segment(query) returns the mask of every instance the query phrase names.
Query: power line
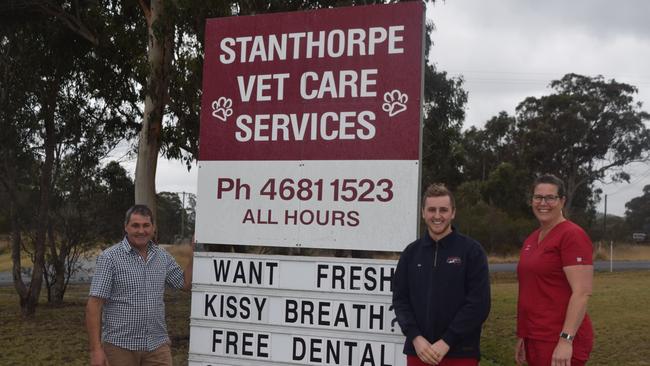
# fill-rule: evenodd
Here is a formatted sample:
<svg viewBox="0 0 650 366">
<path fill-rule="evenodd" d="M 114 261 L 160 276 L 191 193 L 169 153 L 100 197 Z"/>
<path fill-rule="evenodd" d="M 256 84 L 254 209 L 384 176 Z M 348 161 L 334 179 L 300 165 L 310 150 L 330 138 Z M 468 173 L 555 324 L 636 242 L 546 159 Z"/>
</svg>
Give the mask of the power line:
<svg viewBox="0 0 650 366">
<path fill-rule="evenodd" d="M 605 194 L 610 196 L 615 195 L 624 191 L 626 191 L 635 186 L 646 178 L 650 177 L 650 168 L 647 169 L 647 170 L 642 173 L 630 182 L 624 186 L 618 189 L 612 193 Z"/>
<path fill-rule="evenodd" d="M 462 70 L 443 70 L 453 76 L 462 76 L 467 83 L 483 83 L 506 84 L 534 84 L 543 83 L 547 85 L 553 80 L 560 78 L 567 73 L 545 72 L 528 72 L 506 71 Z M 606 75 L 601 74 L 603 78 L 608 79 L 628 80 L 636 86 L 650 86 L 650 75 L 632 74 L 616 74 L 614 77 L 610 72 Z"/>
</svg>

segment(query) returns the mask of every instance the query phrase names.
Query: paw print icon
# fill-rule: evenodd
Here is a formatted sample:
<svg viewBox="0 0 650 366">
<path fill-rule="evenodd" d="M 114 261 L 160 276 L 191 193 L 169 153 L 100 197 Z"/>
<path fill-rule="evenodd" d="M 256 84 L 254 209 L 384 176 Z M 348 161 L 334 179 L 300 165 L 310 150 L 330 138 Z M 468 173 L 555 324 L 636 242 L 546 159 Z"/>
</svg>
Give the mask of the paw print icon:
<svg viewBox="0 0 650 366">
<path fill-rule="evenodd" d="M 226 122 L 227 118 L 233 114 L 232 103 L 233 105 L 231 98 L 221 97 L 211 103 L 212 111 L 212 116 L 222 121 L 222 122 Z"/>
<path fill-rule="evenodd" d="M 392 117 L 406 110 L 407 108 L 406 104 L 408 101 L 408 95 L 396 89 L 390 92 L 386 92 L 384 95 L 384 102 L 386 102 L 382 104 L 382 109 L 389 114 L 389 117 Z"/>
</svg>

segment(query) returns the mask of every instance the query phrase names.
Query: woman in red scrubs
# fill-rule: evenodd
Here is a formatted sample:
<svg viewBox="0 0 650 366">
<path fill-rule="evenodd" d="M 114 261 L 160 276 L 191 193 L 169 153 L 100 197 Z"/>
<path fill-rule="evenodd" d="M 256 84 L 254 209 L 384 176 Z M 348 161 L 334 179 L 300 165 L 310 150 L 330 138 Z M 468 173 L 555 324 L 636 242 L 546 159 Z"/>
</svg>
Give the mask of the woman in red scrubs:
<svg viewBox="0 0 650 366">
<path fill-rule="evenodd" d="M 593 269 L 591 241 L 582 228 L 564 217 L 563 208 L 566 201 L 566 195 L 563 182 L 553 175 L 542 175 L 534 181 L 531 202 L 532 210 L 541 225 L 525 241 L 521 250 L 517 271 L 519 286 L 519 292 L 517 312 L 517 343 L 515 353 L 515 358 L 518 365 L 526 363 L 531 366 L 569 366 L 584 365 L 587 361 L 593 345 L 593 332 L 591 322 L 586 312 L 588 300 L 592 292 Z"/>
</svg>

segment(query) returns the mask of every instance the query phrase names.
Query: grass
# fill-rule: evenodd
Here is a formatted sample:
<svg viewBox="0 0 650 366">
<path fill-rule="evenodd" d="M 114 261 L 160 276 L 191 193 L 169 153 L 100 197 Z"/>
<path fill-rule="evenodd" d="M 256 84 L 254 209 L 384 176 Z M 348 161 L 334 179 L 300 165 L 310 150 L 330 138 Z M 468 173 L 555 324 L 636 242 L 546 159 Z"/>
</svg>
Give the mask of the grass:
<svg viewBox="0 0 650 366">
<path fill-rule="evenodd" d="M 613 260 L 623 261 L 644 260 L 650 260 L 650 245 L 628 244 L 627 243 L 619 244 L 615 243 L 613 247 Z M 596 243 L 594 249 L 595 258 L 598 260 L 610 260 L 610 248 L 609 244 L 601 243 Z"/>
<path fill-rule="evenodd" d="M 87 339 L 85 331 L 84 314 L 89 285 L 71 285 L 66 295 L 66 303 L 61 307 L 52 307 L 42 302 L 37 309 L 36 316 L 32 319 L 21 319 L 17 295 L 12 286 L 0 286 L 0 349 L 2 349 L 0 364 L 8 366 L 37 365 L 87 365 L 89 361 Z M 187 365 L 189 337 L 190 294 L 171 290 L 165 297 L 168 329 L 172 340 L 172 353 L 174 357 L 174 365 Z"/>
<path fill-rule="evenodd" d="M 74 285 L 69 288 L 64 307 L 51 307 L 43 303 L 38 307 L 35 319 L 22 320 L 16 294 L 12 286 L 0 286 L 0 346 L 2 350 L 1 365 L 84 365 L 88 364 L 87 342 L 83 318 L 88 285 Z M 650 292 L 647 285 L 650 280 L 650 271 L 616 272 L 598 272 L 595 276 L 595 291 L 589 305 L 589 311 L 594 324 L 596 339 L 589 366 L 620 365 L 638 366 L 650 364 L 650 335 L 646 330 L 650 315 Z M 497 273 L 492 276 L 492 310 L 484 329 L 482 341 L 483 356 L 482 366 L 514 365 L 513 356 L 517 283 L 513 273 Z M 174 365 L 187 365 L 189 333 L 190 294 L 171 290 L 166 296 L 167 321 L 173 345 Z"/>
<path fill-rule="evenodd" d="M 595 330 L 595 342 L 589 365 L 650 365 L 650 336 L 646 330 L 650 315 L 648 309 L 650 305 L 650 292 L 647 284 L 650 280 L 650 271 L 637 271 L 635 272 L 599 272 L 595 274 L 594 293 L 589 304 L 589 311 Z M 516 339 L 515 335 L 517 284 L 515 275 L 511 273 L 499 273 L 492 276 L 492 310 L 483 330 L 482 347 L 484 357 L 480 365 L 514 365 L 513 352 Z"/>
</svg>

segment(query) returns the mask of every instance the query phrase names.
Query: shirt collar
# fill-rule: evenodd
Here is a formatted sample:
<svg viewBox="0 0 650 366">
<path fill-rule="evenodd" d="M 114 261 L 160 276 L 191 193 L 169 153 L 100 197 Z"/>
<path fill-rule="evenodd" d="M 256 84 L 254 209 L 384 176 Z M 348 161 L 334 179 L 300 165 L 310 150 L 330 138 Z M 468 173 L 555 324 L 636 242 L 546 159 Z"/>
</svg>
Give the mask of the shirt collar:
<svg viewBox="0 0 650 366">
<path fill-rule="evenodd" d="M 449 242 L 453 240 L 454 237 L 458 234 L 456 229 L 454 225 L 452 225 L 451 228 L 451 232 L 438 241 L 432 239 L 427 229 L 424 236 L 426 243 L 432 245 L 436 244 L 440 244 L 442 245 Z"/>
<path fill-rule="evenodd" d="M 129 243 L 127 238 L 125 234 L 120 244 L 121 247 L 125 252 L 130 253 L 134 252 L 135 250 Z M 153 241 L 151 240 L 150 240 L 147 245 L 147 253 L 151 253 L 155 248 L 156 247 Z"/>
</svg>

